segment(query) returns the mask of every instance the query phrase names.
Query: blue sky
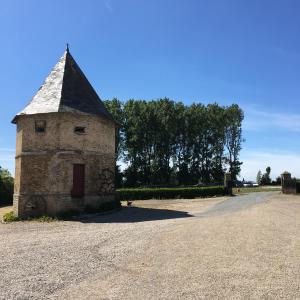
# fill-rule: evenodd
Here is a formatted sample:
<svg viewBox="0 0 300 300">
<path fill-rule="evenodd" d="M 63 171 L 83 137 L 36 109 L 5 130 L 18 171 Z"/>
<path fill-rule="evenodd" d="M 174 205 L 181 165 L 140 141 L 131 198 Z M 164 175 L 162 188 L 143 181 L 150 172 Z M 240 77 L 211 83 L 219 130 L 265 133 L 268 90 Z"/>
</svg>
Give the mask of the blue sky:
<svg viewBox="0 0 300 300">
<path fill-rule="evenodd" d="M 122 100 L 132 98 L 153 99 L 165 96 L 189 104 L 193 102 L 229 104 L 237 103 L 245 110 L 244 135 L 245 141 L 240 159 L 244 162 L 241 175 L 247 179 L 255 179 L 258 169 L 264 170 L 269 164 L 272 169 L 271 175 L 275 177 L 285 170 L 291 171 L 293 175 L 300 177 L 300 39 L 300 1 L 296 0 L 218 0 L 153 0 L 149 1 L 143 0 L 54 0 L 50 1 L 28 0 L 0 0 L 0 46 L 1 68 L 0 76 L 1 90 L 0 165 L 14 172 L 15 126 L 10 123 L 15 114 L 28 103 L 64 51 L 66 41 L 70 44 L 71 52 L 102 99 L 117 97 Z"/>
</svg>

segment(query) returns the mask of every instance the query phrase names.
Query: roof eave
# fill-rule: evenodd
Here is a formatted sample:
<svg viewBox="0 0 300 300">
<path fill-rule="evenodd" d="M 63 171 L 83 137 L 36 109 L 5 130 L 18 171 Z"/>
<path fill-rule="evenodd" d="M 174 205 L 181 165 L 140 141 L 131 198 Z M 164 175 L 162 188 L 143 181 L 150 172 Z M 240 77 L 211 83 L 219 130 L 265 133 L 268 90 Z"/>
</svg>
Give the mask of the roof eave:
<svg viewBox="0 0 300 300">
<path fill-rule="evenodd" d="M 122 127 L 122 124 L 116 121 L 112 116 L 108 116 L 103 114 L 90 114 L 86 113 L 88 114 L 86 115 L 97 116 L 101 118 L 104 118 L 112 122 L 118 127 Z M 18 114 L 12 119 L 11 123 L 13 124 L 17 124 L 17 122 L 20 116 L 24 115 L 28 115 L 26 114 Z M 47 112 L 50 113 L 62 113 L 60 112 Z M 62 112 L 65 113 L 69 113 L 67 112 Z"/>
<path fill-rule="evenodd" d="M 16 116 L 12 119 L 11 123 L 14 124 L 18 123 L 17 122 L 17 120 L 18 116 Z"/>
</svg>

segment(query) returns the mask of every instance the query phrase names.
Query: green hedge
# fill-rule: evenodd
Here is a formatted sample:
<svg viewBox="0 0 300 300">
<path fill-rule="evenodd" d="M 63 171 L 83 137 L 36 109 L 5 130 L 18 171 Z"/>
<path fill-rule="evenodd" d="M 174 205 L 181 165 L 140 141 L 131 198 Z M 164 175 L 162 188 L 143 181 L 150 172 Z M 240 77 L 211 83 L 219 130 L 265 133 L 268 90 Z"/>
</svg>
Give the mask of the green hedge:
<svg viewBox="0 0 300 300">
<path fill-rule="evenodd" d="M 296 183 L 297 191 L 297 193 L 300 193 L 300 180 L 298 179 Z"/>
<path fill-rule="evenodd" d="M 211 187 L 199 187 L 177 188 L 144 188 L 118 189 L 116 194 L 118 199 L 122 201 L 123 200 L 138 200 L 159 199 L 163 199 L 184 198 L 189 199 L 201 197 L 208 197 L 220 195 L 225 195 L 227 190 L 222 186 L 215 186 Z"/>
</svg>

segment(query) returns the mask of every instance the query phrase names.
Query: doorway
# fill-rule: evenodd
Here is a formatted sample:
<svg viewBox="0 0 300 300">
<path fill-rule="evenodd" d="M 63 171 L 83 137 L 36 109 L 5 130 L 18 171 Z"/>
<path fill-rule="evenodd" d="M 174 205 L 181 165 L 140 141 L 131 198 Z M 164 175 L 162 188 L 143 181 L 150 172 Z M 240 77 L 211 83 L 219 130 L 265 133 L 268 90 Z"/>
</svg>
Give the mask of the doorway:
<svg viewBox="0 0 300 300">
<path fill-rule="evenodd" d="M 83 164 L 74 164 L 73 167 L 73 185 L 72 189 L 71 194 L 72 197 L 79 198 L 84 196 L 85 178 L 85 165 Z"/>
</svg>

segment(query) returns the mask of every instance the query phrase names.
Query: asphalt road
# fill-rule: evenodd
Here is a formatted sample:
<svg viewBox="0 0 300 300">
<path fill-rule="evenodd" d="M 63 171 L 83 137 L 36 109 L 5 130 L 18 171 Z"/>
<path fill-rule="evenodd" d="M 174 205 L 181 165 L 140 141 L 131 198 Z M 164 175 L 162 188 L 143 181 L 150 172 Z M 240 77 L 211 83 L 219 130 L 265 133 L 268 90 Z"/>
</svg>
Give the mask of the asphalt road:
<svg viewBox="0 0 300 300">
<path fill-rule="evenodd" d="M 234 196 L 219 203 L 209 208 L 205 211 L 198 214 L 194 212 L 194 216 L 205 217 L 214 216 L 231 213 L 247 209 L 253 206 L 258 204 L 263 203 L 271 199 L 273 195 L 278 195 L 278 192 L 259 192 L 257 193 L 251 193 L 242 195 Z"/>
</svg>

